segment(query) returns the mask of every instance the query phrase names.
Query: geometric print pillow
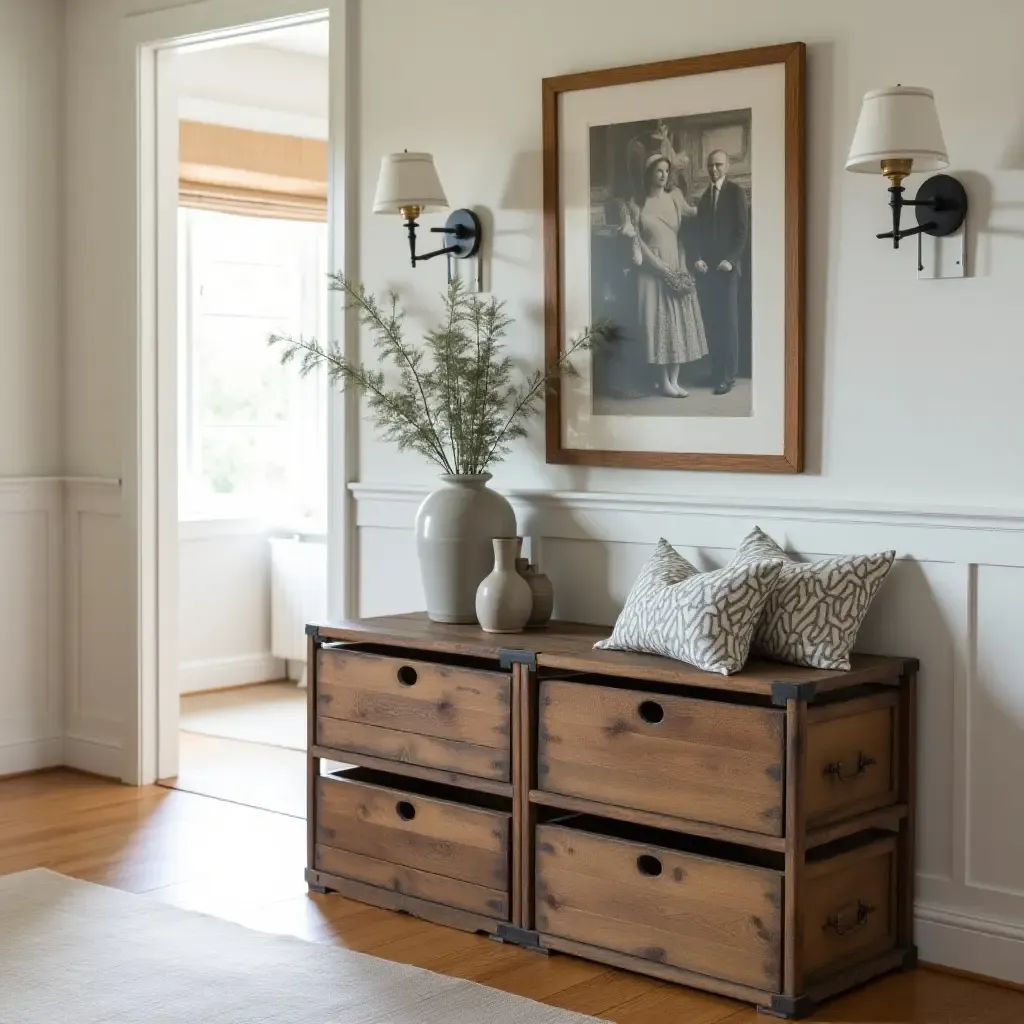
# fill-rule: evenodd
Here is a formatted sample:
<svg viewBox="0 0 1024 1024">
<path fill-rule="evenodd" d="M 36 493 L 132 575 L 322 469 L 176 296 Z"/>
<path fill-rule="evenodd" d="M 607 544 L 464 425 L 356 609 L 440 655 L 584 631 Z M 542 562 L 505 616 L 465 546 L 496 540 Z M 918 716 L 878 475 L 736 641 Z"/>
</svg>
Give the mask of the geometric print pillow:
<svg viewBox="0 0 1024 1024">
<path fill-rule="evenodd" d="M 755 653 L 786 663 L 820 669 L 846 670 L 850 668 L 850 656 L 863 620 L 874 597 L 893 564 L 896 552 L 888 551 L 872 555 L 841 556 L 805 563 L 792 560 L 771 537 L 756 527 L 742 543 L 728 565 L 734 567 L 754 564 L 763 559 L 784 559 L 778 582 L 766 603 L 754 635 L 753 646 Z"/>
<path fill-rule="evenodd" d="M 781 571 L 783 561 L 759 559 L 752 563 L 701 573 L 661 538 L 655 551 L 633 585 L 609 639 L 594 644 L 597 648 L 656 654 L 683 661 L 703 670 L 727 675 L 739 671 L 747 660 L 754 629 Z"/>
</svg>

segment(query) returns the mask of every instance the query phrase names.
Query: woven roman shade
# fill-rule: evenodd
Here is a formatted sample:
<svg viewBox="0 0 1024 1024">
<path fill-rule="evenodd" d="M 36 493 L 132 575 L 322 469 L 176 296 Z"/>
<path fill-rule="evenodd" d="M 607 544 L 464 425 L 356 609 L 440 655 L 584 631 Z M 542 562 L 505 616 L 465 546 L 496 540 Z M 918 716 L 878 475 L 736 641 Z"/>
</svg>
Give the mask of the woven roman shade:
<svg viewBox="0 0 1024 1024">
<path fill-rule="evenodd" d="M 182 120 L 179 135 L 179 201 L 181 205 L 221 212 L 309 221 L 327 221 L 327 145 L 325 141 Z"/>
</svg>

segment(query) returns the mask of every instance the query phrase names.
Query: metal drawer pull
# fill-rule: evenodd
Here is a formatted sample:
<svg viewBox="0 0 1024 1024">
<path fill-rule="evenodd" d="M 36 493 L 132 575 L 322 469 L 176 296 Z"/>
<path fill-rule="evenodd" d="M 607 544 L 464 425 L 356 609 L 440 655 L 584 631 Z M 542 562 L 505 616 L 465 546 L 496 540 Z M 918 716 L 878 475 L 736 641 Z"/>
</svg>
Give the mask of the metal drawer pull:
<svg viewBox="0 0 1024 1024">
<path fill-rule="evenodd" d="M 648 724 L 656 724 L 661 722 L 664 718 L 664 708 L 658 702 L 651 700 L 643 700 L 638 707 L 638 712 L 641 719 Z"/>
<path fill-rule="evenodd" d="M 406 665 L 399 667 L 396 673 L 399 683 L 405 686 L 412 686 L 416 683 L 418 676 L 416 670 L 412 666 Z"/>
<path fill-rule="evenodd" d="M 647 854 L 642 854 L 637 859 L 637 868 L 641 874 L 650 877 L 656 877 L 661 875 L 662 871 L 662 866 L 661 862 L 657 857 Z"/>
<path fill-rule="evenodd" d="M 839 936 L 843 936 L 853 932 L 863 927 L 867 924 L 869 916 L 875 909 L 859 900 L 855 904 L 847 905 L 827 918 L 822 930 L 832 930 Z"/>
<path fill-rule="evenodd" d="M 823 775 L 831 776 L 839 782 L 852 781 L 865 775 L 869 767 L 878 763 L 873 759 L 862 752 L 858 752 L 856 770 L 844 775 L 844 761 L 828 763 L 824 769 Z"/>
<path fill-rule="evenodd" d="M 399 818 L 406 822 L 415 819 L 416 811 L 414 806 L 411 802 L 402 800 L 396 803 L 396 812 Z"/>
</svg>

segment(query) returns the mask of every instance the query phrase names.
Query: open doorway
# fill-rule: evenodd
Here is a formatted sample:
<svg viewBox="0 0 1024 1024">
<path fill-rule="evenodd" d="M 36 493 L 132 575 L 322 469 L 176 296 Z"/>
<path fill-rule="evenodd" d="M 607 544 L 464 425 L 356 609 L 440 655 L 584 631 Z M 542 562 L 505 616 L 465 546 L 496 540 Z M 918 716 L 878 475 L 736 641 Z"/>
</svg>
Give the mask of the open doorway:
<svg viewBox="0 0 1024 1024">
<path fill-rule="evenodd" d="M 265 342 L 270 333 L 327 336 L 328 26 L 327 19 L 176 50 L 161 83 L 175 94 L 177 144 L 175 445 L 177 453 L 177 540 L 166 568 L 176 576 L 175 624 L 161 614 L 161 689 L 177 684 L 175 694 L 161 693 L 161 708 L 176 700 L 177 730 L 161 725 L 161 743 L 177 743 L 177 770 L 167 786 L 302 817 L 306 802 L 305 622 L 326 617 L 327 401 L 325 381 L 283 369 Z"/>
</svg>

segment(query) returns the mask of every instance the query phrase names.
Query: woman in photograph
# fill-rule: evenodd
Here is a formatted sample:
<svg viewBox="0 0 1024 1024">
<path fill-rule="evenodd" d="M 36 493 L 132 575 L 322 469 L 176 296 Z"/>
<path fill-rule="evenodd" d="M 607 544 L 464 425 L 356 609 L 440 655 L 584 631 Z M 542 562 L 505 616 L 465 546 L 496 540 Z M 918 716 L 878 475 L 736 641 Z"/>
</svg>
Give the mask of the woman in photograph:
<svg viewBox="0 0 1024 1024">
<path fill-rule="evenodd" d="M 660 393 L 667 397 L 688 397 L 688 392 L 678 383 L 682 365 L 698 360 L 709 353 L 693 278 L 688 271 L 680 230 L 684 217 L 696 216 L 696 207 L 689 205 L 678 188 L 670 186 L 670 161 L 661 152 L 646 158 L 643 176 L 644 194 L 640 202 L 629 203 L 629 216 L 622 226 L 622 233 L 632 241 L 632 260 L 637 269 L 639 327 L 646 345 L 648 363 L 658 368 Z"/>
</svg>

